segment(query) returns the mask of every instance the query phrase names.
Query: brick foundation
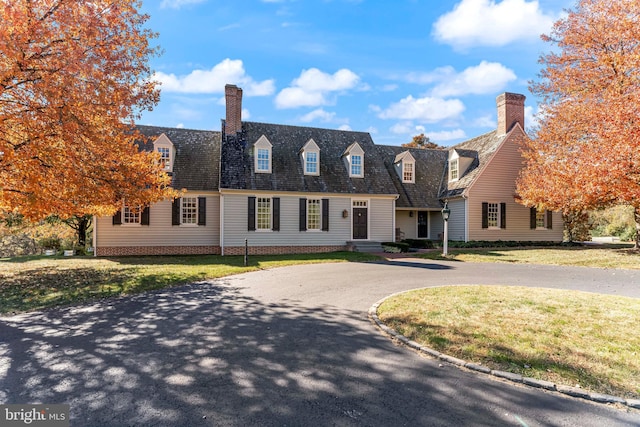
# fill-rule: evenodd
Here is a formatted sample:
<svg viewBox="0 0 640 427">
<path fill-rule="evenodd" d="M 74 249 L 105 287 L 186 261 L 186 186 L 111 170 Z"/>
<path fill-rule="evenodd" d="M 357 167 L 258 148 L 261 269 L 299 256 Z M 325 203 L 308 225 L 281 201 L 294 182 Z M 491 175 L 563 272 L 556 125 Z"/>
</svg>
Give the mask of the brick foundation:
<svg viewBox="0 0 640 427">
<path fill-rule="evenodd" d="M 221 251 L 219 246 L 134 246 L 132 247 L 100 247 L 96 248 L 96 256 L 129 256 L 152 255 L 220 255 Z"/>
<path fill-rule="evenodd" d="M 294 254 L 317 253 L 322 253 L 348 250 L 347 245 L 338 245 L 334 246 L 249 246 L 248 251 L 249 255 L 279 255 Z M 229 256 L 234 255 L 245 255 L 245 246 L 239 247 L 224 247 L 224 254 Z"/>
</svg>

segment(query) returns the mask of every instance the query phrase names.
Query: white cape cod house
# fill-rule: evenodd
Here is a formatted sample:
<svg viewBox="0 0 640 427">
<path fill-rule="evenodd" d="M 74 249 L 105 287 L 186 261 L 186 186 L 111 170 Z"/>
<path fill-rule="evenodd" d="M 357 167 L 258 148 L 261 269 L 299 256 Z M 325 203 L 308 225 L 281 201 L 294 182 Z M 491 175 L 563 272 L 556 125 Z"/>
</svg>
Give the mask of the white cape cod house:
<svg viewBox="0 0 640 427">
<path fill-rule="evenodd" d="M 496 130 L 444 150 L 416 149 L 376 145 L 368 133 L 260 123 L 241 121 L 242 89 L 228 84 L 225 89 L 227 111 L 221 132 L 142 126 L 137 128 L 151 140 L 140 143 L 141 149 L 159 151 L 174 188 L 186 190 L 181 198 L 157 203 L 140 212 L 125 206 L 115 216 L 94 218 L 94 244 L 96 256 L 182 254 L 243 254 L 247 243 L 251 254 L 274 254 L 324 252 L 357 248 L 368 242 L 392 241 L 403 238 L 442 239 L 443 223 L 440 212 L 446 199 L 451 210 L 448 235 L 451 240 L 482 240 L 561 241 L 563 225 L 560 214 L 536 211 L 518 204 L 515 197 L 515 181 L 522 166 L 519 145 L 527 136 L 524 130 L 524 95 L 505 93 L 497 97 L 498 125 Z"/>
</svg>

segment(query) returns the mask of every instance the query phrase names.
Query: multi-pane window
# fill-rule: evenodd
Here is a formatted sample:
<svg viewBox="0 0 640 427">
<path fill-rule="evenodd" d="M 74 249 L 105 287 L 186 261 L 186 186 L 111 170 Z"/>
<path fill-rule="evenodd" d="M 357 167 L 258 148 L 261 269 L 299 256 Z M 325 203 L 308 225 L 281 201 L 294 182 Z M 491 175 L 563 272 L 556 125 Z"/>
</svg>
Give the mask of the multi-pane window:
<svg viewBox="0 0 640 427">
<path fill-rule="evenodd" d="M 542 210 L 537 210 L 536 213 L 536 228 L 546 228 L 546 211 Z"/>
<path fill-rule="evenodd" d="M 257 198 L 256 205 L 256 230 L 271 230 L 272 227 L 271 222 L 271 198 Z"/>
<path fill-rule="evenodd" d="M 166 169 L 170 168 L 170 148 L 164 147 L 160 147 L 159 146 L 158 151 L 160 154 L 160 163 L 162 167 Z"/>
<path fill-rule="evenodd" d="M 317 174 L 318 172 L 318 153 L 316 152 L 307 152 L 306 155 L 305 160 L 306 158 L 305 173 L 308 174 Z"/>
<path fill-rule="evenodd" d="M 454 159 L 456 160 L 451 160 L 449 164 L 450 172 L 450 180 L 454 180 L 458 179 L 459 175 L 458 163 L 458 159 Z"/>
<path fill-rule="evenodd" d="M 410 162 L 403 162 L 403 182 L 414 182 L 414 164 Z"/>
<path fill-rule="evenodd" d="M 270 150 L 265 148 L 258 148 L 257 151 L 257 170 L 260 171 L 264 171 L 268 172 L 270 169 L 270 161 L 269 156 Z"/>
<path fill-rule="evenodd" d="M 487 223 L 489 228 L 499 228 L 500 207 L 498 203 L 488 203 L 487 218 Z"/>
<path fill-rule="evenodd" d="M 321 230 L 321 199 L 307 199 L 307 230 Z"/>
<path fill-rule="evenodd" d="M 362 156 L 360 155 L 352 155 L 351 158 L 351 176 L 362 176 Z"/>
<path fill-rule="evenodd" d="M 198 204 L 198 197 L 183 197 L 181 200 L 181 224 L 197 224 Z"/>
<path fill-rule="evenodd" d="M 141 224 L 141 209 L 133 209 L 125 205 L 122 212 L 122 220 L 123 224 Z"/>
</svg>

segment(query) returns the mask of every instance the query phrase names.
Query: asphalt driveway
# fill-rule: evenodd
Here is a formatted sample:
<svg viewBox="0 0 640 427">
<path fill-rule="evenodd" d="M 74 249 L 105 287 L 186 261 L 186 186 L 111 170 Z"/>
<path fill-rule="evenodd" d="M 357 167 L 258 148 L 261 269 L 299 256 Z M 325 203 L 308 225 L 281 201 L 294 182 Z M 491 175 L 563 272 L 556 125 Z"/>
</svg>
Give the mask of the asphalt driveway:
<svg viewBox="0 0 640 427">
<path fill-rule="evenodd" d="M 640 412 L 596 404 L 536 389 L 505 383 L 423 357 L 386 339 L 367 319 L 367 309 L 383 296 L 406 289 L 453 284 L 504 284 L 575 289 L 640 298 L 640 271 L 400 260 L 389 263 L 306 265 L 258 272 L 147 294 L 71 308 L 0 318 L 0 403 L 65 403 L 71 406 L 72 425 L 85 426 L 114 425 L 196 426 L 203 425 L 283 425 L 460 426 L 640 426 Z"/>
</svg>

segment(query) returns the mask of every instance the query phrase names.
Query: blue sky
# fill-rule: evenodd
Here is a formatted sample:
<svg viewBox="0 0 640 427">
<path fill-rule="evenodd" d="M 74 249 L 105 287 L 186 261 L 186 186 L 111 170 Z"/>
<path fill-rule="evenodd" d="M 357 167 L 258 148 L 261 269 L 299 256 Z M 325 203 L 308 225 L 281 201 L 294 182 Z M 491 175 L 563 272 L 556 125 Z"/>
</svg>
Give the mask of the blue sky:
<svg viewBox="0 0 640 427">
<path fill-rule="evenodd" d="M 537 58 L 552 47 L 540 41 L 540 34 L 549 32 L 554 21 L 561 17 L 564 9 L 573 5 L 572 0 L 385 0 L 144 0 L 142 11 L 151 15 L 147 26 L 161 35 L 157 41 L 164 53 L 152 61 L 156 79 L 162 82 L 161 102 L 152 112 L 145 112 L 140 123 L 161 126 L 219 130 L 224 111 L 224 84 L 229 83 L 243 87 L 243 120 L 370 132 L 376 144 L 398 145 L 410 141 L 413 135 L 424 133 L 440 145 L 450 145 L 493 130 L 496 120 L 495 97 L 505 91 L 527 94 L 527 125 L 532 124 L 538 101 L 528 92 L 528 83 L 541 70 Z"/>
</svg>

